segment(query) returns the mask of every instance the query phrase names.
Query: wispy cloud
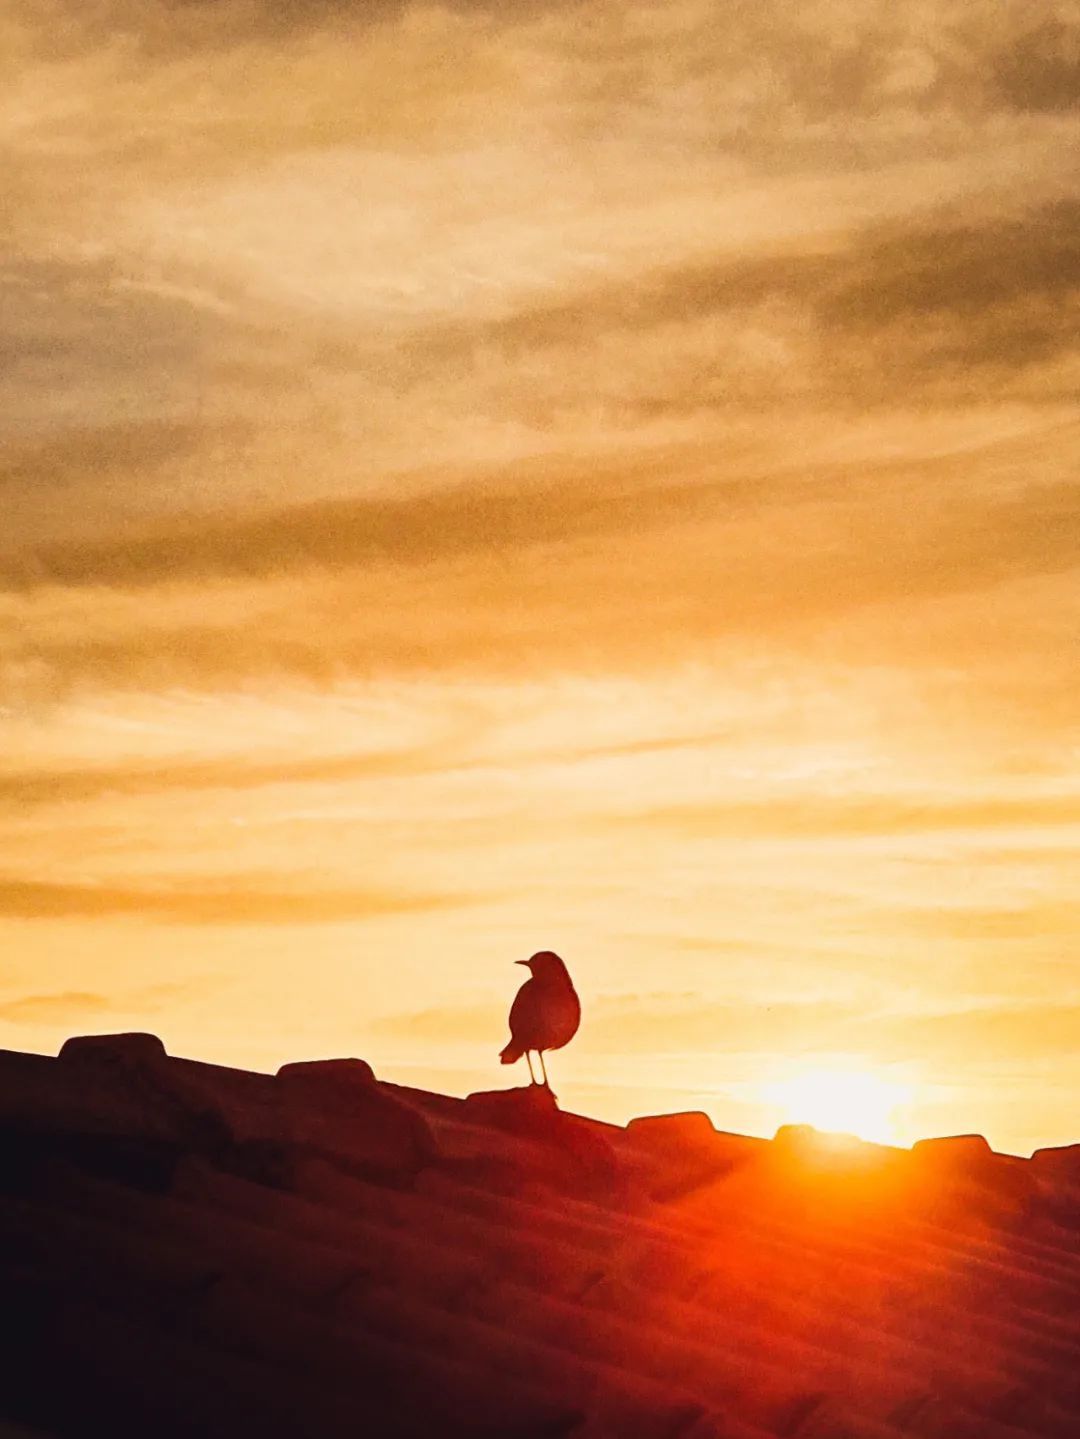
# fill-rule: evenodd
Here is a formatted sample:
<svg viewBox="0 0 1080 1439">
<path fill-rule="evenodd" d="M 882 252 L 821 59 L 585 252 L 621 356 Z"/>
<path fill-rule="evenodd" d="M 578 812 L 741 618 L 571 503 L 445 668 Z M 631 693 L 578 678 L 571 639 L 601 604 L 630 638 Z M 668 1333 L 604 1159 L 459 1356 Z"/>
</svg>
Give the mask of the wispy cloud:
<svg viewBox="0 0 1080 1439">
<path fill-rule="evenodd" d="M 360 499 L 278 510 L 260 518 L 185 522 L 170 529 L 37 551 L 29 545 L 5 557 L 11 590 L 0 606 L 12 626 L 0 649 L 9 684 L 39 683 L 213 687 L 264 674 L 321 683 L 396 671 L 494 673 L 634 667 L 655 654 L 689 658 L 718 641 L 802 646 L 813 631 L 858 620 L 860 630 L 833 634 L 834 655 L 862 661 L 871 642 L 878 661 L 908 663 L 910 626 L 916 623 L 922 668 L 962 654 L 975 684 L 996 662 L 1019 673 L 1041 648 L 1043 661 L 1030 682 L 1072 684 L 1066 654 L 1079 517 L 1076 488 L 1064 473 L 1075 462 L 1080 429 L 1055 425 L 1036 440 L 1006 442 L 925 462 L 834 468 L 821 476 L 656 485 L 642 478 L 582 477 L 507 493 L 470 489 L 403 500 Z M 1037 629 L 1030 625 L 1031 600 L 1020 586 L 1061 581 L 1060 604 L 1041 604 Z M 1026 625 L 1033 648 L 1018 657 L 1010 624 Z M 996 615 L 995 634 L 983 623 L 990 605 Z M 898 611 L 919 617 L 896 626 Z"/>
<path fill-rule="evenodd" d="M 853 1001 L 704 1001 L 700 995 L 647 994 L 598 1000 L 584 1016 L 582 1033 L 592 1054 L 629 1056 L 748 1056 L 775 1062 L 795 1060 L 808 1054 L 839 1053 L 862 1057 L 868 1063 L 924 1065 L 949 1073 L 970 1063 L 1022 1059 L 1040 1035 L 1043 1056 L 1072 1054 L 1080 1011 L 1075 996 L 1054 1004 L 1018 1003 L 1014 1000 L 982 1000 L 948 1009 L 918 1002 L 884 1008 Z M 504 1024 L 504 1006 L 495 1003 L 451 1006 L 388 1016 L 371 1024 L 368 1031 L 378 1036 L 424 1043 L 463 1044 L 477 1048 L 497 1041 Z"/>
<path fill-rule="evenodd" d="M 122 916 L 193 925 L 274 925 L 335 923 L 422 914 L 479 903 L 485 896 L 462 894 L 413 894 L 379 890 L 332 891 L 315 889 L 286 891 L 217 882 L 214 886 L 132 887 L 8 878 L 0 878 L 0 917 L 24 919 L 84 919 Z"/>
<path fill-rule="evenodd" d="M 668 830 L 685 839 L 719 837 L 786 839 L 792 840 L 897 836 L 957 832 L 990 832 L 1026 828 L 1037 829 L 1080 825 L 1080 794 L 1015 798 L 980 798 L 951 801 L 928 797 L 920 801 L 903 795 L 830 799 L 813 794 L 801 799 L 784 796 L 769 800 L 675 806 L 622 815 L 610 822 Z"/>
<path fill-rule="evenodd" d="M 428 750 L 325 756 L 311 759 L 295 758 L 257 763 L 239 757 L 182 762 L 25 771 L 0 776 L 0 802 L 20 809 L 45 804 L 78 802 L 109 797 L 187 791 L 218 790 L 227 792 L 263 789 L 278 785 L 306 785 L 424 774 L 447 769 L 446 753 L 435 747 Z"/>
<path fill-rule="evenodd" d="M 255 950 L 335 1012 L 352 990 L 404 1064 L 489 1027 L 475 997 L 486 965 L 556 924 L 589 960 L 593 1095 L 618 1082 L 620 1043 L 642 1059 L 659 1034 L 633 1002 L 660 963 L 702 1002 L 658 999 L 664 1034 L 722 1056 L 833 1041 L 891 1058 L 924 1042 L 938 1061 L 1001 1048 L 1039 1080 L 1041 1023 L 1067 1067 L 1058 1019 L 1038 1011 L 1074 919 L 1067 845 L 1080 819 L 1076 790 L 1080 212 L 1077 17 L 1019 0 L 883 0 L 718 7 L 712 0 L 606 5 L 237 0 L 0 0 L 0 613 L 0 922 L 34 980 L 6 1017 L 27 1025 L 108 1003 L 148 966 L 183 965 L 192 926 L 220 971 L 237 975 Z M 349 965 L 328 922 L 371 922 L 386 947 Z M 297 990 L 270 989 L 281 1045 L 299 1043 Z M 730 1003 L 731 973 L 756 989 Z M 1022 949 L 1027 991 L 1007 958 Z"/>
<path fill-rule="evenodd" d="M 137 1014 L 147 1015 L 165 1011 L 195 996 L 211 992 L 219 986 L 211 976 L 179 983 L 161 983 L 109 994 L 91 991 L 72 990 L 22 995 L 0 1002 L 0 1021 L 22 1026 L 72 1025 Z"/>
<path fill-rule="evenodd" d="M 81 1023 L 86 1020 L 123 1011 L 124 1006 L 104 995 L 92 992 L 67 991 L 62 993 L 29 995 L 0 1003 L 0 1020 L 13 1024 Z"/>
</svg>

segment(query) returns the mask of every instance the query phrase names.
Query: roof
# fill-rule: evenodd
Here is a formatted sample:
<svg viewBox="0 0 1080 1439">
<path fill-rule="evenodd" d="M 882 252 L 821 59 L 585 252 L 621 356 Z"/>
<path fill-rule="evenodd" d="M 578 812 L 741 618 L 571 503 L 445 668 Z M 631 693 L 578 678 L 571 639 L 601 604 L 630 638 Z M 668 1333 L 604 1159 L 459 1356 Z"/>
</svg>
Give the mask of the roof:
<svg viewBox="0 0 1080 1439">
<path fill-rule="evenodd" d="M 153 1035 L 71 1039 L 57 1058 L 0 1051 L 0 1251 L 11 1336 L 0 1349 L 0 1436 L 359 1436 L 624 1436 L 628 1439 L 896 1439 L 1003 1439 L 1080 1434 L 1080 1146 L 1038 1152 L 1029 1160 L 995 1154 L 979 1135 L 925 1141 L 905 1151 L 782 1129 L 772 1142 L 718 1131 L 703 1114 L 655 1116 L 619 1128 L 565 1113 L 538 1087 L 451 1098 L 380 1082 L 360 1059 L 288 1065 L 273 1077 L 170 1057 Z"/>
</svg>

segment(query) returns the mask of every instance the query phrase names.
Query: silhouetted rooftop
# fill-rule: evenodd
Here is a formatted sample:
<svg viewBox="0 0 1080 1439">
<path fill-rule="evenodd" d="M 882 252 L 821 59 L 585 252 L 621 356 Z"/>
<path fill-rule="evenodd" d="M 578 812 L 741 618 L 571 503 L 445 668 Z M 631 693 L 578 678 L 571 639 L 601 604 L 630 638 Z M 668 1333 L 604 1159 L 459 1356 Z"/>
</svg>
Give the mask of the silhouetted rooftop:
<svg viewBox="0 0 1080 1439">
<path fill-rule="evenodd" d="M 360 1059 L 289 1065 L 272 1077 L 170 1057 L 152 1035 L 71 1039 L 57 1058 L 0 1051 L 0 1220 L 9 1339 L 0 1349 L 0 1435 L 65 1436 L 378 1436 L 619 1436 L 626 1439 L 897 1439 L 1076 1438 L 1080 1427 L 1080 1146 L 1037 1152 L 1029 1161 L 994 1153 L 979 1135 L 923 1141 L 910 1151 L 820 1137 L 797 1126 L 768 1141 L 718 1131 L 700 1113 L 647 1117 L 621 1128 L 563 1113 L 543 1089 L 498 1090 L 459 1100 L 380 1082 Z"/>
</svg>

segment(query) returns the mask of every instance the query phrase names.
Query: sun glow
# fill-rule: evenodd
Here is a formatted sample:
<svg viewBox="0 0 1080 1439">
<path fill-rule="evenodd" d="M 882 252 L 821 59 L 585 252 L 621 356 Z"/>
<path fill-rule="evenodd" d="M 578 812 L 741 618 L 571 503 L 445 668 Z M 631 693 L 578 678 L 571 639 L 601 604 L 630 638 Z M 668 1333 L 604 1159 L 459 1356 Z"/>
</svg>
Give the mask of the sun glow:
<svg viewBox="0 0 1080 1439">
<path fill-rule="evenodd" d="M 874 1142 L 892 1144 L 903 1141 L 898 1125 L 900 1110 L 912 1101 L 914 1094 L 912 1086 L 886 1079 L 871 1071 L 843 1069 L 816 1069 L 803 1071 L 764 1087 L 762 1095 L 777 1111 L 781 1124 L 806 1124 L 822 1131 L 847 1134 Z"/>
</svg>

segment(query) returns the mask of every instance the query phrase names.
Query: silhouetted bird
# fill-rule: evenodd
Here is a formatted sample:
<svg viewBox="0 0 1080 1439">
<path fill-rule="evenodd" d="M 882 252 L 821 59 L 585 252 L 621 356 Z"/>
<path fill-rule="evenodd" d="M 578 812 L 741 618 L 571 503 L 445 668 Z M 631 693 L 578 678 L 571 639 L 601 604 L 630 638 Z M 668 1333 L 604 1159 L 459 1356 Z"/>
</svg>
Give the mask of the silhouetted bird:
<svg viewBox="0 0 1080 1439">
<path fill-rule="evenodd" d="M 550 1088 L 543 1057 L 545 1051 L 564 1047 L 574 1036 L 580 1024 L 580 1002 L 563 960 L 551 950 L 534 953 L 530 959 L 515 962 L 530 968 L 531 978 L 522 985 L 512 1005 L 509 1018 L 511 1041 L 499 1054 L 502 1064 L 514 1063 L 525 1053 L 532 1083 L 537 1083 L 530 1052 L 538 1053 L 544 1085 Z"/>
</svg>

